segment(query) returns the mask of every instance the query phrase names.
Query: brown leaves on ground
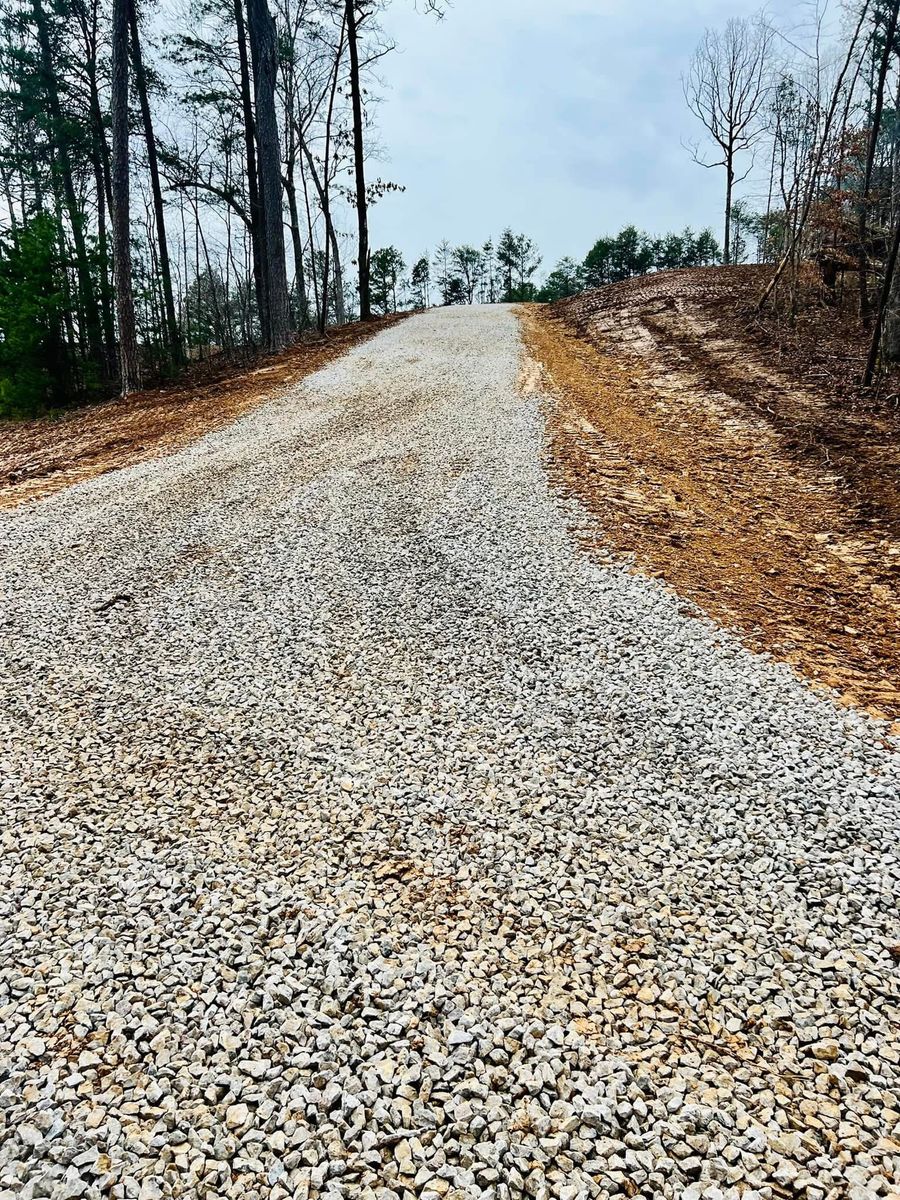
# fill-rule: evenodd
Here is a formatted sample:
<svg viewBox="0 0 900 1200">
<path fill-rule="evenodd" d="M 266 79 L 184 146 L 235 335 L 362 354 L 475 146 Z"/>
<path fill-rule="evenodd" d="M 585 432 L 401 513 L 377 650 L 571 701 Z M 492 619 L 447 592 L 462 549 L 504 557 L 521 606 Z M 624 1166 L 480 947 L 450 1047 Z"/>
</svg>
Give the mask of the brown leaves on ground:
<svg viewBox="0 0 900 1200">
<path fill-rule="evenodd" d="M 748 329 L 747 304 L 759 283 L 756 268 L 674 271 L 587 294 L 551 308 L 524 311 L 528 346 L 547 374 L 559 402 L 550 420 L 552 470 L 560 487 L 578 497 L 598 519 L 597 542 L 634 555 L 638 567 L 665 580 L 726 626 L 738 627 L 749 644 L 790 663 L 806 677 L 837 689 L 845 701 L 894 719 L 900 718 L 900 419 L 889 403 L 853 391 L 849 381 L 858 364 L 842 365 L 842 386 L 832 388 L 838 369 L 833 337 L 823 335 L 822 361 L 817 364 L 814 338 L 807 331 L 802 354 L 780 356 L 772 350 L 772 329 L 757 321 Z"/>
<path fill-rule="evenodd" d="M 114 469 L 172 452 L 214 429 L 236 420 L 281 388 L 297 382 L 403 317 L 398 315 L 332 329 L 326 338 L 302 342 L 279 354 L 268 356 L 237 367 L 215 359 L 191 368 L 188 374 L 173 384 L 59 414 L 21 422 L 0 421 L 0 508 L 14 507 L 24 501 L 39 498 Z"/>
</svg>

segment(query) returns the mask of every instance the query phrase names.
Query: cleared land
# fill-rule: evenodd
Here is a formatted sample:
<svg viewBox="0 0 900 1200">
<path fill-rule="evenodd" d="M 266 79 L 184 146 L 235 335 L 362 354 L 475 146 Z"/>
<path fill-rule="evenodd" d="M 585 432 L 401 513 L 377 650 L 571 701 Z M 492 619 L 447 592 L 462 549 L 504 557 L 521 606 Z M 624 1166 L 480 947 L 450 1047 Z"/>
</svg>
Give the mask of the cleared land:
<svg viewBox="0 0 900 1200">
<path fill-rule="evenodd" d="M 874 722 L 813 693 L 787 668 L 759 658 L 712 623 L 683 615 L 678 597 L 657 581 L 585 554 L 566 528 L 579 514 L 553 494 L 541 461 L 549 396 L 517 390 L 523 348 L 513 312 L 452 309 L 410 318 L 241 418 L 172 455 L 133 465 L 0 516 L 5 665 L 0 696 L 0 1196 L 358 1200 L 658 1200 L 885 1200 L 900 1178 L 900 868 L 896 844 L 900 759 Z"/>
<path fill-rule="evenodd" d="M 834 687 L 845 700 L 896 720 L 900 715 L 900 420 L 895 397 L 861 395 L 852 385 L 861 347 L 848 346 L 837 316 L 823 309 L 807 314 L 789 338 L 747 312 L 762 283 L 756 268 L 669 272 L 603 289 L 547 309 L 529 309 L 524 313 L 530 350 L 545 368 L 557 402 L 550 413 L 553 468 L 560 486 L 586 504 L 598 522 L 583 534 L 587 543 L 628 553 L 641 569 L 660 576 L 722 624 L 738 628 L 749 644 L 795 666 L 806 677 Z"/>
</svg>

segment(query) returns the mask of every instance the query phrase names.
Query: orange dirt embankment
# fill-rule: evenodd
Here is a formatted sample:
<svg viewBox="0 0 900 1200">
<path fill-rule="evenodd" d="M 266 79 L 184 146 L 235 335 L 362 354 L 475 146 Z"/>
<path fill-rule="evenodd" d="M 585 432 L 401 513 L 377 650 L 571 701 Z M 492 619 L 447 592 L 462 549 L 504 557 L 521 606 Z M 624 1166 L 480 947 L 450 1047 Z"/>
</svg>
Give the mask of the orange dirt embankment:
<svg viewBox="0 0 900 1200">
<path fill-rule="evenodd" d="M 331 330 L 326 338 L 302 342 L 277 355 L 265 356 L 238 367 L 213 360 L 191 369 L 187 376 L 168 386 L 32 420 L 18 422 L 0 421 L 0 509 L 41 497 L 109 471 L 170 452 L 242 416 L 277 391 L 304 378 L 403 317 L 405 313 Z"/>
<path fill-rule="evenodd" d="M 759 284 L 757 268 L 711 269 L 664 273 L 593 292 L 555 306 L 522 310 L 530 352 L 543 366 L 556 404 L 550 418 L 551 470 L 560 489 L 577 497 L 597 519 L 593 545 L 629 553 L 641 570 L 664 579 L 723 625 L 738 628 L 748 644 L 792 665 L 805 677 L 836 689 L 843 700 L 894 720 L 900 719 L 900 419 L 890 401 L 864 396 L 847 383 L 857 366 L 834 354 L 834 329 L 823 332 L 818 363 L 814 327 L 782 351 L 764 325 L 747 321 L 748 301 Z"/>
</svg>

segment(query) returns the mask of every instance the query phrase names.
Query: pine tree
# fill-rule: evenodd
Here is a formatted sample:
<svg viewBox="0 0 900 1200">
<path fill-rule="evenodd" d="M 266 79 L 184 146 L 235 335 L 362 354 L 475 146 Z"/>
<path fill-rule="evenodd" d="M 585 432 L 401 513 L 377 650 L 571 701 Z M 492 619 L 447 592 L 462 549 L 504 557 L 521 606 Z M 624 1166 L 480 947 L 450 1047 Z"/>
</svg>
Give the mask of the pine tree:
<svg viewBox="0 0 900 1200">
<path fill-rule="evenodd" d="M 58 251 L 58 226 L 48 213 L 37 213 L 17 229 L 0 236 L 0 417 L 23 417 L 64 404 L 71 394 L 74 370 L 71 346 L 66 344 L 63 331 L 67 299 L 63 270 Z"/>
<path fill-rule="evenodd" d="M 428 254 L 419 258 L 413 266 L 410 279 L 413 306 L 417 308 L 427 308 L 430 304 L 430 264 Z"/>
<path fill-rule="evenodd" d="M 129 14 L 130 0 L 113 0 L 111 105 L 112 109 L 112 155 L 111 166 L 114 268 L 115 275 L 121 394 L 127 395 L 141 386 L 141 370 L 136 328 L 132 283 L 129 166 Z"/>
<path fill-rule="evenodd" d="M 397 290 L 405 264 L 402 256 L 396 247 L 390 246 L 374 252 L 371 257 L 371 301 L 384 314 L 397 311 Z"/>
</svg>

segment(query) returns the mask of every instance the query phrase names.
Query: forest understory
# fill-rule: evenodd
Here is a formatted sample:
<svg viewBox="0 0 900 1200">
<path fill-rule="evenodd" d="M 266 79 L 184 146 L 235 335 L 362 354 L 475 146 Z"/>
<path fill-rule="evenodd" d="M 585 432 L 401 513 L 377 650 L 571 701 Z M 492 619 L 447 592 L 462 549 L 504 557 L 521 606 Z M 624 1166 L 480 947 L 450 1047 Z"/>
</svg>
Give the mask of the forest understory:
<svg viewBox="0 0 900 1200">
<path fill-rule="evenodd" d="M 408 314 L 394 314 L 332 329 L 327 337 L 301 341 L 279 354 L 261 356 L 238 365 L 223 355 L 196 364 L 173 384 L 25 421 L 0 421 L 0 509 L 11 508 L 113 470 L 168 453 L 236 419 L 289 384 L 294 384 Z"/>
<path fill-rule="evenodd" d="M 835 689 L 844 701 L 896 722 L 900 716 L 900 423 L 895 378 L 885 377 L 877 393 L 858 387 L 866 341 L 837 306 L 806 302 L 792 330 L 772 317 L 753 315 L 753 302 L 770 267 L 737 267 L 655 274 L 584 294 L 547 308 L 522 309 L 529 350 L 542 366 L 559 404 L 550 416 L 551 467 L 560 489 L 579 498 L 598 519 L 596 536 L 586 535 L 594 552 L 627 552 L 640 570 L 662 578 L 719 623 L 738 630 L 749 645 L 790 664 L 804 677 Z"/>
</svg>

